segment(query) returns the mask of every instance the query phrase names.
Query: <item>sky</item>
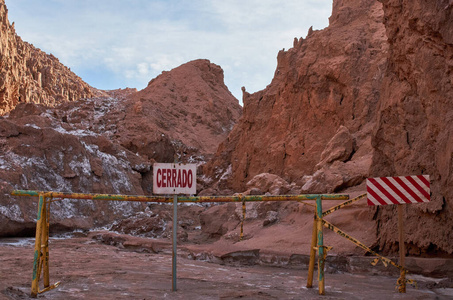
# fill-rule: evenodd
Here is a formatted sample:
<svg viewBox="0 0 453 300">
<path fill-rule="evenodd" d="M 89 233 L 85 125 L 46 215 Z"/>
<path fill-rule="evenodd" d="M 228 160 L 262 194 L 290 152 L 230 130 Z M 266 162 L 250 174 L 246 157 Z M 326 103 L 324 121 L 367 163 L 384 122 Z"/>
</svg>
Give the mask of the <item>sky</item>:
<svg viewBox="0 0 453 300">
<path fill-rule="evenodd" d="M 241 86 L 251 93 L 264 89 L 272 80 L 277 62 L 276 58 L 279 50 L 292 48 L 294 37 L 306 37 L 309 28 L 322 29 L 328 26 L 328 19 L 332 10 L 332 1 L 316 0 L 165 0 L 6 0 L 10 23 L 15 22 L 16 33 L 24 40 L 47 53 L 51 53 L 86 82 L 96 88 L 106 90 L 129 87 L 140 90 L 146 87 L 151 79 L 182 64 L 195 59 L 207 59 L 223 68 L 226 86 L 240 102 L 242 98 Z"/>
</svg>

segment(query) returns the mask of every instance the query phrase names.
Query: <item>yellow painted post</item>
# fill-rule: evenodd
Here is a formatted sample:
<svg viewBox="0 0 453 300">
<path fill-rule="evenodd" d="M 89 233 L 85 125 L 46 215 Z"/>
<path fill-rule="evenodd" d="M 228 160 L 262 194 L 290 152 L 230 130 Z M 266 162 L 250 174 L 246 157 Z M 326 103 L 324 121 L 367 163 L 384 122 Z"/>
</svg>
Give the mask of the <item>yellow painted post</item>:
<svg viewBox="0 0 453 300">
<path fill-rule="evenodd" d="M 318 256 L 318 286 L 320 295 L 324 295 L 325 293 L 324 267 L 325 261 L 324 251 L 323 238 L 323 234 L 322 211 L 322 201 L 321 196 L 316 197 L 317 229 L 317 234 Z"/>
<path fill-rule="evenodd" d="M 48 288 L 50 286 L 49 269 L 49 249 L 48 245 L 49 241 L 49 212 L 47 208 L 47 203 L 45 202 L 43 206 L 43 217 L 42 224 L 43 228 L 42 233 L 42 244 L 43 266 L 43 272 L 44 284 L 44 288 Z M 44 202 L 46 199 L 45 197 Z"/>
<path fill-rule="evenodd" d="M 313 286 L 313 279 L 315 262 L 316 254 L 316 249 L 317 239 L 317 220 L 316 213 L 315 211 L 313 225 L 312 238 L 310 252 L 310 258 L 308 271 L 307 288 L 312 288 Z"/>
<path fill-rule="evenodd" d="M 34 257 L 33 273 L 32 282 L 31 293 L 31 297 L 37 298 L 39 288 L 39 284 L 41 257 L 41 250 L 42 234 L 43 208 L 45 204 L 45 198 L 43 193 L 40 193 L 39 196 L 38 209 L 37 220 L 35 240 Z"/>
<path fill-rule="evenodd" d="M 406 277 L 405 279 L 406 270 L 404 269 L 405 265 L 405 255 L 404 234 L 403 209 L 403 205 L 399 204 L 398 206 L 397 204 L 398 212 L 398 222 L 399 244 L 399 252 L 400 258 L 399 265 L 403 267 L 400 271 L 400 278 L 398 279 L 399 285 L 399 293 L 406 293 Z"/>
<path fill-rule="evenodd" d="M 240 235 L 239 240 L 242 241 L 243 239 L 243 229 L 244 223 L 246 216 L 246 206 L 245 201 L 243 198 L 242 205 L 242 218 L 240 228 Z"/>
</svg>

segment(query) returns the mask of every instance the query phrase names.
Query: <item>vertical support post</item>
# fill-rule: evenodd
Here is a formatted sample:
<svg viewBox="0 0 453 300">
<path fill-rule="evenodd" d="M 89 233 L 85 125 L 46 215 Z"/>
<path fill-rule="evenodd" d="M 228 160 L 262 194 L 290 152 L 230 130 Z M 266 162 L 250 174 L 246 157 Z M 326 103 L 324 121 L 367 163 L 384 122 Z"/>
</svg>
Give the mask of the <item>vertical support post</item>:
<svg viewBox="0 0 453 300">
<path fill-rule="evenodd" d="M 46 203 L 46 198 L 44 198 L 43 213 L 43 218 L 42 223 L 43 227 L 42 234 L 42 245 L 43 265 L 43 270 L 44 288 L 48 288 L 50 286 L 49 267 L 49 212 L 48 205 L 50 205 L 50 203 Z"/>
<path fill-rule="evenodd" d="M 399 245 L 399 264 L 403 267 L 405 267 L 405 254 L 404 233 L 404 229 L 403 210 L 403 206 L 404 205 L 401 204 L 397 205 L 398 211 L 398 223 Z M 404 269 L 400 271 L 400 276 L 399 280 L 398 280 L 400 284 L 399 289 L 399 293 L 406 293 L 406 281 L 405 274 L 406 276 L 406 272 Z"/>
<path fill-rule="evenodd" d="M 35 240 L 34 255 L 33 273 L 31 291 L 31 298 L 37 298 L 39 287 L 39 282 L 41 266 L 41 254 L 42 232 L 43 226 L 42 226 L 44 210 L 45 200 L 44 194 L 40 192 L 39 196 L 38 209 L 37 220 Z"/>
<path fill-rule="evenodd" d="M 323 235 L 322 212 L 322 202 L 321 197 L 322 196 L 318 195 L 316 201 L 317 226 L 317 235 L 318 257 L 318 282 L 319 294 L 324 296 L 325 292 L 324 268 L 325 260 L 323 240 Z"/>
<path fill-rule="evenodd" d="M 176 291 L 177 289 L 177 269 L 176 265 L 177 261 L 177 196 L 175 193 L 173 200 L 173 241 L 172 262 L 172 291 Z"/>
<path fill-rule="evenodd" d="M 308 270 L 307 286 L 305 287 L 309 288 L 313 288 L 313 279 L 315 262 L 316 254 L 317 236 L 317 213 L 316 210 L 314 214 L 313 227 L 312 236 L 310 252 L 310 258 Z"/>
</svg>

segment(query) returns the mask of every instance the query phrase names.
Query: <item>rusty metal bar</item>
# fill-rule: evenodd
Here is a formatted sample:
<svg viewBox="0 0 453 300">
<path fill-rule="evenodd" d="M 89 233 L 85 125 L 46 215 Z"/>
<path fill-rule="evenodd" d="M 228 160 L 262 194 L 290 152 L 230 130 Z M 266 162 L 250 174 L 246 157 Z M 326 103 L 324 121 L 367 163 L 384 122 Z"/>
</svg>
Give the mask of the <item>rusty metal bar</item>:
<svg viewBox="0 0 453 300">
<path fill-rule="evenodd" d="M 312 238 L 311 243 L 310 254 L 310 258 L 308 271 L 307 284 L 306 288 L 312 288 L 313 286 L 313 279 L 315 263 L 316 255 L 317 235 L 317 220 L 316 211 L 314 215 L 313 225 Z"/>
<path fill-rule="evenodd" d="M 43 216 L 42 225 L 43 226 L 42 233 L 42 243 L 41 247 L 42 251 L 42 262 L 43 274 L 44 288 L 48 288 L 50 286 L 49 265 L 49 217 L 48 204 L 46 200 L 43 206 L 43 211 L 42 218 Z"/>
<path fill-rule="evenodd" d="M 38 293 L 39 285 L 41 254 L 42 232 L 42 227 L 43 229 L 42 222 L 43 208 L 45 204 L 45 198 L 43 193 L 38 194 L 39 199 L 38 206 L 37 222 L 35 238 L 34 257 L 33 272 L 31 292 L 31 297 L 37 298 Z"/>
<path fill-rule="evenodd" d="M 41 191 L 14 190 L 11 194 L 15 196 L 24 196 L 39 197 L 38 214 L 36 232 L 34 265 L 31 297 L 36 297 L 40 293 L 50 290 L 58 286 L 61 282 L 58 282 L 53 285 L 49 285 L 49 261 L 48 240 L 49 234 L 48 217 L 42 218 L 43 213 L 47 214 L 47 210 L 42 207 L 46 205 L 45 199 L 50 198 L 49 203 L 65 199 L 83 199 L 113 201 L 127 201 L 169 203 L 173 202 L 174 208 L 176 211 L 178 202 L 185 203 L 229 202 L 242 202 L 243 206 L 243 211 L 245 214 L 245 202 L 278 201 L 295 201 L 312 200 L 316 201 L 317 213 L 313 232 L 316 239 L 313 239 L 315 244 L 311 246 L 314 250 L 317 241 L 319 255 L 318 260 L 319 284 L 320 288 L 319 293 L 324 295 L 324 268 L 325 256 L 322 235 L 322 200 L 348 200 L 350 195 L 342 194 L 319 194 L 297 195 L 286 195 L 270 196 L 262 195 L 244 196 L 240 194 L 236 196 L 203 196 L 199 197 L 181 196 L 149 196 L 127 195 L 101 194 L 69 193 L 65 192 Z M 41 269 L 44 265 L 44 289 L 39 292 L 39 281 Z M 174 270 L 173 275 L 173 290 L 176 291 L 176 273 Z M 177 225 L 174 224 L 174 240 L 177 233 Z M 173 221 L 177 220 L 175 212 Z M 174 257 L 176 257 L 176 251 L 174 251 Z M 173 263 L 174 267 L 176 267 L 176 262 Z M 313 259 L 313 269 L 314 267 L 314 257 Z"/>
<path fill-rule="evenodd" d="M 320 295 L 325 295 L 325 284 L 324 269 L 325 259 L 323 239 L 322 208 L 322 201 L 321 197 L 317 197 L 316 202 L 316 206 L 317 228 L 317 235 L 318 257 L 318 287 Z"/>
<path fill-rule="evenodd" d="M 343 237 L 349 240 L 355 244 L 359 247 L 369 252 L 375 256 L 377 256 L 385 265 L 390 264 L 398 268 L 398 269 L 406 271 L 407 270 L 403 267 L 397 264 L 391 260 L 379 254 L 372 250 L 361 242 L 354 238 L 349 235 L 332 224 L 325 220 L 322 220 L 323 225 L 327 228 L 338 234 Z"/>
<path fill-rule="evenodd" d="M 187 202 L 201 203 L 210 202 L 240 202 L 244 201 L 248 202 L 273 201 L 288 201 L 315 200 L 319 197 L 323 200 L 348 200 L 350 195 L 342 194 L 308 194 L 306 195 L 281 195 L 273 196 L 259 195 L 245 196 L 241 195 L 235 196 L 178 196 L 178 202 L 182 203 Z M 111 201 L 111 200 L 118 201 L 154 202 L 172 203 L 173 197 L 171 196 L 151 196 L 129 195 L 101 194 L 70 193 L 62 192 L 56 192 L 50 191 L 46 192 L 21 190 L 14 190 L 11 194 L 14 196 L 33 196 L 38 197 L 41 192 L 48 197 L 55 198 L 78 199 L 102 200 Z"/>
<path fill-rule="evenodd" d="M 243 229 L 244 223 L 246 216 L 246 206 L 245 201 L 242 201 L 242 217 L 240 227 L 240 235 L 239 240 L 242 241 L 243 239 Z"/>
</svg>

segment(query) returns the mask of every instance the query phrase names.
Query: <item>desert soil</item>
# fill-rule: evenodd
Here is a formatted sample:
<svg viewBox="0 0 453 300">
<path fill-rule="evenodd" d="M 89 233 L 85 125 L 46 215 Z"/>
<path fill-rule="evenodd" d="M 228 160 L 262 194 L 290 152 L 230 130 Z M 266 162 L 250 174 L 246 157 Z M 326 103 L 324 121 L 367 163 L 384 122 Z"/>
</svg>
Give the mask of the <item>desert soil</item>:
<svg viewBox="0 0 453 300">
<path fill-rule="evenodd" d="M 326 274 L 326 296 L 319 296 L 316 283 L 312 289 L 306 289 L 307 271 L 304 267 L 287 267 L 252 265 L 246 266 L 240 263 L 216 263 L 191 259 L 182 245 L 178 253 L 178 268 L 177 291 L 172 293 L 171 254 L 168 240 L 160 242 L 161 247 L 157 254 L 152 247 L 138 247 L 134 249 L 116 245 L 109 245 L 100 242 L 99 233 L 91 233 L 86 236 L 82 235 L 68 238 L 50 238 L 50 271 L 51 283 L 61 280 L 61 286 L 38 297 L 45 299 L 226 299 L 452 299 L 451 279 L 433 278 L 414 276 L 419 285 L 418 289 L 408 286 L 406 295 L 395 292 L 396 276 L 373 275 L 369 273 L 351 273 L 335 272 Z M 29 299 L 33 261 L 34 238 L 22 239 L 0 239 L 0 299 Z"/>
</svg>

